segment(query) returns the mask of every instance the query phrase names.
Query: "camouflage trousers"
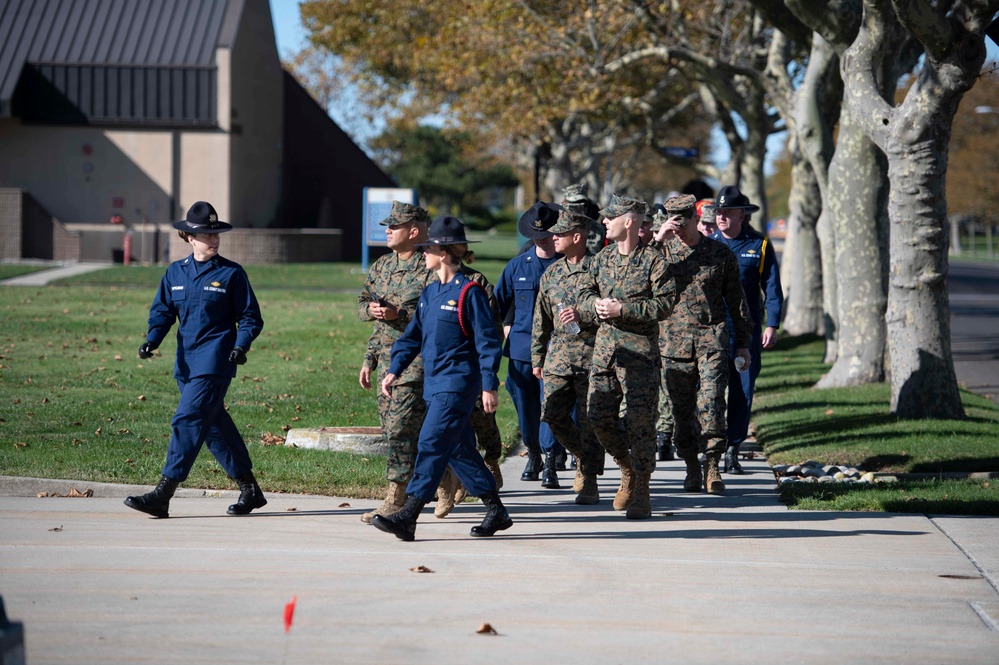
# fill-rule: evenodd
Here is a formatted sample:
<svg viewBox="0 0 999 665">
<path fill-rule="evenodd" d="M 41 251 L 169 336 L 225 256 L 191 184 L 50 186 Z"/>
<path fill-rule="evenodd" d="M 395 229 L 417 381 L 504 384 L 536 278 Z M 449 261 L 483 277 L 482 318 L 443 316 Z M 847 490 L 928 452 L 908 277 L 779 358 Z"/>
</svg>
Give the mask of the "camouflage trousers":
<svg viewBox="0 0 999 665">
<path fill-rule="evenodd" d="M 579 371 L 567 376 L 554 375 L 547 372 L 543 374 L 544 391 L 543 395 L 541 421 L 548 423 L 552 432 L 565 449 L 578 458 L 581 473 L 588 475 L 601 475 L 604 469 L 604 450 L 599 443 L 589 424 L 587 416 L 587 397 L 589 386 L 589 379 L 587 371 Z"/>
<path fill-rule="evenodd" d="M 673 442 L 680 457 L 686 459 L 695 456 L 700 452 L 724 451 L 726 447 L 726 403 L 725 396 L 728 385 L 728 354 L 724 351 L 709 351 L 693 359 L 666 358 L 667 385 L 670 396 L 674 421 L 674 431 Z"/>
<path fill-rule="evenodd" d="M 391 482 L 408 483 L 413 473 L 419 436 L 426 412 L 426 404 L 423 397 L 423 388 L 422 383 L 393 385 L 391 398 L 381 393 L 380 386 L 385 374 L 380 374 L 378 383 L 371 388 L 377 390 L 378 408 L 382 435 L 388 447 L 386 477 Z"/>
<path fill-rule="evenodd" d="M 655 468 L 656 440 L 656 414 L 658 395 L 656 388 L 661 378 L 658 363 L 650 362 L 648 366 L 628 367 L 592 368 L 587 399 L 587 417 L 598 441 L 612 457 L 618 458 L 631 453 L 633 471 L 639 474 L 652 473 Z M 618 427 L 619 415 L 623 399 L 628 405 L 623 429 Z"/>
<path fill-rule="evenodd" d="M 666 360 L 664 357 L 661 373 L 661 380 L 659 386 L 658 418 L 656 426 L 657 432 L 672 432 L 674 429 L 674 424 L 671 404 L 667 384 L 667 369 Z"/>
<path fill-rule="evenodd" d="M 484 460 L 498 460 L 502 454 L 502 438 L 496 420 L 495 413 L 486 413 L 483 408 L 482 401 L 480 395 L 471 413 L 470 420 L 475 434 L 477 446 L 481 452 Z"/>
</svg>

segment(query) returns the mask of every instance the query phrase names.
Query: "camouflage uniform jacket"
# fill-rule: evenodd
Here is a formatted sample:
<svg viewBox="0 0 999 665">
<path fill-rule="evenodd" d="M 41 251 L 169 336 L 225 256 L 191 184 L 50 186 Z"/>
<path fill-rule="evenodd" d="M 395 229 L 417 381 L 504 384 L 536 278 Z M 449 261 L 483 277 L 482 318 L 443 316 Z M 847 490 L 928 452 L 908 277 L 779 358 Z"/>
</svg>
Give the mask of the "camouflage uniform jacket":
<svg viewBox="0 0 999 665">
<path fill-rule="evenodd" d="M 599 325 L 594 344 L 592 368 L 661 366 L 658 345 L 659 321 L 669 316 L 675 299 L 674 288 L 669 276 L 663 253 L 640 242 L 638 246 L 629 256 L 619 253 L 617 244 L 606 246 L 594 259 L 590 273 L 590 279 L 577 298 L 577 308 L 593 311 L 595 300 L 603 298 L 617 298 L 622 304 L 621 315 L 616 318 L 598 321 Z"/>
<path fill-rule="evenodd" d="M 364 363 L 376 376 L 379 365 L 386 370 L 390 364 L 392 344 L 402 335 L 413 316 L 414 309 L 418 304 L 422 290 L 437 276 L 426 268 L 423 252 L 417 251 L 407 260 L 403 260 L 394 252 L 378 258 L 369 269 L 367 279 L 358 298 L 358 315 L 361 321 L 374 321 L 374 329 L 369 339 Z M 374 319 L 368 311 L 368 305 L 379 297 L 404 310 L 396 320 L 388 321 Z M 419 356 L 397 380 L 396 384 L 420 383 L 424 380 L 422 360 Z"/>
<path fill-rule="evenodd" d="M 558 322 L 557 304 L 563 303 L 567 306 L 575 306 L 582 286 L 589 281 L 591 268 L 594 258 L 588 251 L 579 263 L 573 264 L 562 258 L 551 265 L 541 277 L 533 321 L 531 358 L 533 367 L 544 368 L 547 372 L 557 376 L 571 376 L 577 371 L 588 371 L 590 364 L 597 328 L 596 318 L 592 308 L 587 310 L 577 309 L 581 318 L 579 335 L 568 334 Z"/>
<path fill-rule="evenodd" d="M 728 310 L 732 312 L 737 348 L 749 348 L 752 331 L 752 324 L 742 285 L 738 263 L 735 256 L 725 245 L 703 236 L 695 247 L 689 247 L 677 238 L 668 239 L 661 247 L 675 286 L 677 300 L 671 315 L 660 323 L 660 351 L 662 356 L 687 359 L 697 357 L 708 351 L 728 351 L 730 342 L 726 322 Z"/>
</svg>

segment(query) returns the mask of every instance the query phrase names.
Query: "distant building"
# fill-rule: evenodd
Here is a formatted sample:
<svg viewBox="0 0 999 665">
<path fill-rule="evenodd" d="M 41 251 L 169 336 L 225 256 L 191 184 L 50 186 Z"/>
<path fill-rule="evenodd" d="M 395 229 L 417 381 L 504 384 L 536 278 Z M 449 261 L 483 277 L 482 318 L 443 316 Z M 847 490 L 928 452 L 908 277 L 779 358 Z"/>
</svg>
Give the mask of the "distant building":
<svg viewBox="0 0 999 665">
<path fill-rule="evenodd" d="M 239 228 L 227 236 L 226 256 L 246 262 L 355 259 L 360 255 L 363 187 L 394 187 L 390 178 L 370 160 L 280 65 L 267 0 L 179 0 L 148 2 L 129 0 L 8 0 L 0 4 L 0 229 L 7 238 L 0 241 L 0 258 L 110 259 L 123 254 L 123 227 L 134 229 L 131 255 L 147 261 L 187 252 L 166 225 L 182 217 L 196 200 L 210 200 L 222 218 Z"/>
</svg>

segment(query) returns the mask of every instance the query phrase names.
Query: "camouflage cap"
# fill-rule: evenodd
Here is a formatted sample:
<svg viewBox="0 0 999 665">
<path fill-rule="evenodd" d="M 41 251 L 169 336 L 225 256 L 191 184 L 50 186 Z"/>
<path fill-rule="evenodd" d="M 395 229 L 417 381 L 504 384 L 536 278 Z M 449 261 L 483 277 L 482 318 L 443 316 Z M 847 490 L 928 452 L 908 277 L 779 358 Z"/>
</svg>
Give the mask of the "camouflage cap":
<svg viewBox="0 0 999 665">
<path fill-rule="evenodd" d="M 412 204 L 396 201 L 392 201 L 392 209 L 389 216 L 378 223 L 385 227 L 410 223 L 430 223 L 430 218 L 428 212 L 424 209 L 418 206 Z"/>
<path fill-rule="evenodd" d="M 681 194 L 670 198 L 663 204 L 664 210 L 667 215 L 681 214 L 686 213 L 688 217 L 695 208 L 696 200 L 695 196 L 691 194 Z"/>
<path fill-rule="evenodd" d="M 590 200 L 587 195 L 588 187 L 585 183 L 570 185 L 564 189 L 563 200 L 564 203 L 582 203 Z"/>
<path fill-rule="evenodd" d="M 668 217 L 662 204 L 658 203 L 652 207 L 652 217 L 653 223 L 652 232 L 657 233 L 668 218 Z"/>
<path fill-rule="evenodd" d="M 558 234 L 565 233 L 576 230 L 588 230 L 592 221 L 589 217 L 583 215 L 575 214 L 567 210 L 563 210 L 559 215 L 558 222 L 548 230 L 553 234 Z"/>
<path fill-rule="evenodd" d="M 643 217 L 648 209 L 648 204 L 644 201 L 639 199 L 613 194 L 609 205 L 598 212 L 605 217 L 611 219 L 630 213 L 636 213 Z"/>
</svg>

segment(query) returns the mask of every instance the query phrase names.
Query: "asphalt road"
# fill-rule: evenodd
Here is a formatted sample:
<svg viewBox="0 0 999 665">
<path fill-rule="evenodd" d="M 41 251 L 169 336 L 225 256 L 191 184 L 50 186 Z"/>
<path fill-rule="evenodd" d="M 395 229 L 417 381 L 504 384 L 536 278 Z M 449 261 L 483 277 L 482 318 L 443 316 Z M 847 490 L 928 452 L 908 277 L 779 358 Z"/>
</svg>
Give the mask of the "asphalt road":
<svg viewBox="0 0 999 665">
<path fill-rule="evenodd" d="M 952 354 L 958 381 L 968 389 L 984 395 L 999 403 L 999 264 L 951 262 L 948 277 L 951 312 Z"/>
</svg>

